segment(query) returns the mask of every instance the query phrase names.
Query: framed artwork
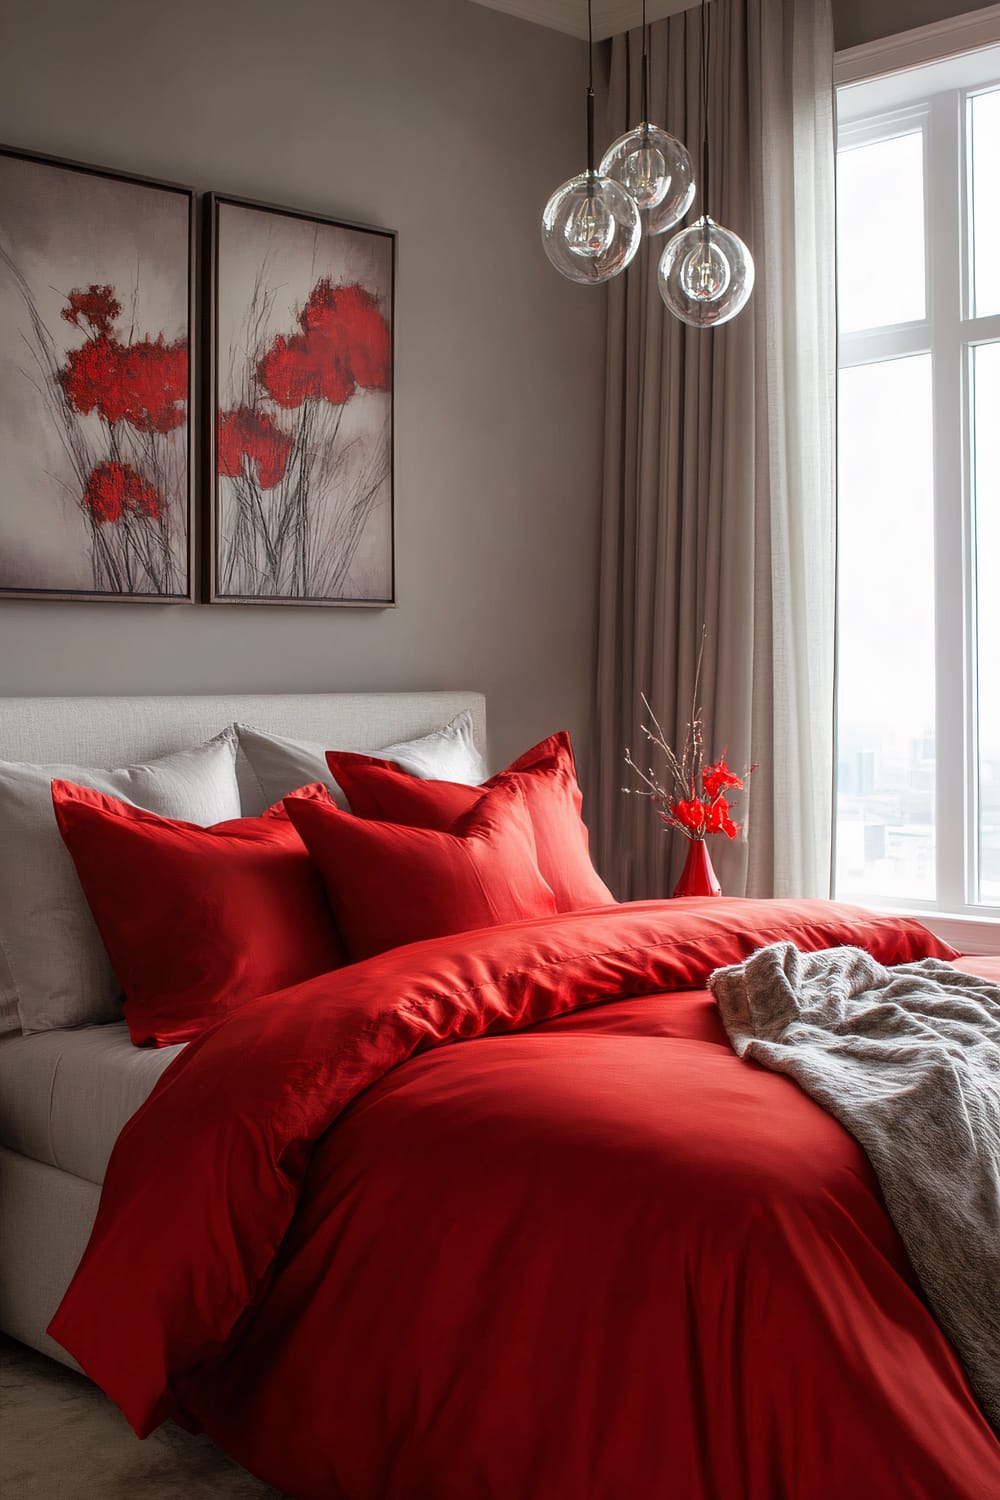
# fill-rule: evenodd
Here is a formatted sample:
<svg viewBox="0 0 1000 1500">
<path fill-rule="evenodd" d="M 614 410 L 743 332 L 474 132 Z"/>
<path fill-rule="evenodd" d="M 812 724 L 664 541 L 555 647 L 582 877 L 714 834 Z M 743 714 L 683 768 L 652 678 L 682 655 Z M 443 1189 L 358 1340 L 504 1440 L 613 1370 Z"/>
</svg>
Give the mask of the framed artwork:
<svg viewBox="0 0 1000 1500">
<path fill-rule="evenodd" d="M 210 602 L 388 606 L 394 603 L 393 487 L 393 322 L 395 234 L 214 194 L 209 199 L 209 376 L 207 594 Z"/>
<path fill-rule="evenodd" d="M 193 598 L 192 463 L 194 200 L 186 188 L 0 147 L 0 597 L 186 602 Z"/>
</svg>

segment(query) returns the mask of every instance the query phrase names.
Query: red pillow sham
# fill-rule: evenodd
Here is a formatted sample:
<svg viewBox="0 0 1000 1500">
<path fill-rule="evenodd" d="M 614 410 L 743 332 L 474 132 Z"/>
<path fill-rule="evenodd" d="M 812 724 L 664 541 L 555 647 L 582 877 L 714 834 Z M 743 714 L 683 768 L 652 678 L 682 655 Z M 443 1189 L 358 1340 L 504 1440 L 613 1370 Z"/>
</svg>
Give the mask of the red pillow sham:
<svg viewBox="0 0 1000 1500">
<path fill-rule="evenodd" d="M 344 791 L 352 812 L 363 818 L 449 832 L 474 807 L 484 790 L 514 780 L 522 791 L 533 830 L 539 870 L 553 891 L 558 912 L 614 903 L 615 899 L 595 870 L 590 859 L 588 833 L 582 818 L 582 800 L 569 733 L 561 732 L 547 738 L 513 762 L 510 767 L 478 788 L 450 782 L 418 779 L 385 760 L 349 752 L 329 751 L 326 758 L 332 774 Z"/>
<path fill-rule="evenodd" d="M 322 873 L 339 931 L 351 959 L 355 961 L 416 941 L 523 919 L 556 914 L 555 900 L 537 865 L 531 823 L 518 785 L 502 785 L 482 795 L 450 832 L 366 820 L 338 809 L 332 800 L 309 799 L 298 793 L 284 799 L 284 807 Z"/>
<path fill-rule="evenodd" d="M 125 997 L 125 1016 L 134 1045 L 167 1045 L 192 1039 L 225 1014 L 250 1000 L 343 965 L 347 960 L 335 929 L 321 879 L 293 825 L 279 805 L 260 817 L 233 820 L 206 828 L 165 818 L 69 782 L 53 781 L 52 794 L 56 819 Z M 329 795 L 318 785 L 301 789 L 301 798 Z"/>
</svg>

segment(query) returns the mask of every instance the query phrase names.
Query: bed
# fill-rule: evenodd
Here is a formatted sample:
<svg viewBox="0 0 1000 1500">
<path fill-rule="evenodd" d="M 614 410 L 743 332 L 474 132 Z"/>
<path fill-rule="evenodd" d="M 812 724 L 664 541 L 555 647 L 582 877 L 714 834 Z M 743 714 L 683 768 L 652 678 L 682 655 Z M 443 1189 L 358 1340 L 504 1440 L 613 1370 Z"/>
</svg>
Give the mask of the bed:
<svg viewBox="0 0 1000 1500">
<path fill-rule="evenodd" d="M 867 1158 L 853 1138 L 789 1079 L 737 1058 L 706 985 L 710 972 L 781 940 L 809 953 L 851 945 L 892 966 L 951 953 L 919 924 L 824 902 L 695 900 L 540 907 L 536 915 L 373 947 L 347 964 L 249 1000 L 160 1062 L 130 1059 L 115 1023 L 44 1042 L 32 1036 L 0 1044 L 0 1077 L 35 1078 L 52 1102 L 9 1103 L 2 1161 L 5 1229 L 3 1326 L 41 1348 L 53 1333 L 144 1435 L 168 1416 L 203 1430 L 254 1473 L 298 1500 L 726 1500 L 1000 1500 L 1000 1445 L 917 1281 Z M 360 889 L 386 896 L 372 920 L 385 931 L 421 884 L 427 841 L 407 833 L 401 863 L 365 866 L 364 842 L 398 835 L 305 796 L 294 821 L 321 866 L 314 826 L 328 820 L 348 873 L 337 924 Z M 350 732 L 356 747 L 431 728 L 470 699 L 419 701 L 405 725 Z M 104 1100 L 101 1141 L 74 1141 L 73 1101 L 92 1114 L 98 1075 Z M 186 741 L 264 709 L 204 706 Z M 152 1092 L 121 1128 L 100 1194 L 96 1182 L 109 1138 L 147 1086 Z M 337 726 L 298 718 L 298 732 L 334 735 Z M 522 800 L 500 776 L 486 800 Z M 289 709 L 272 705 L 271 726 L 290 728 Z M 101 750 L 118 761 L 151 742 Z M 93 1238 L 56 1312 L 93 1222 Z"/>
</svg>

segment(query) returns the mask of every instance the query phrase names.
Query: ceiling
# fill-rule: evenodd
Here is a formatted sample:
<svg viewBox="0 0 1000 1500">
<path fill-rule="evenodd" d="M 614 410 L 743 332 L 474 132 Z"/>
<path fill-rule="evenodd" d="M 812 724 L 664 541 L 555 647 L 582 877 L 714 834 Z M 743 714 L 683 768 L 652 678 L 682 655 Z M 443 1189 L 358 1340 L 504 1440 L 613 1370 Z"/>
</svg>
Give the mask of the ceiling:
<svg viewBox="0 0 1000 1500">
<path fill-rule="evenodd" d="M 583 39 L 587 37 L 587 0 L 475 0 L 481 4 Z M 642 0 L 593 0 L 594 39 L 602 39 L 623 32 L 641 24 Z M 647 0 L 647 19 L 653 21 L 690 7 L 698 0 Z"/>
</svg>

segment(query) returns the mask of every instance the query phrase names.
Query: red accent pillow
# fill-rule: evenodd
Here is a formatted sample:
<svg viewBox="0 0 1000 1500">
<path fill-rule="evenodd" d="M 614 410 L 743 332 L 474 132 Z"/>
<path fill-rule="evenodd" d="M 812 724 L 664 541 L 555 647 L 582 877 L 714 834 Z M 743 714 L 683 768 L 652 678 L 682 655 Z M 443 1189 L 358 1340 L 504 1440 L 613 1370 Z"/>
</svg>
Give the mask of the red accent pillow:
<svg viewBox="0 0 1000 1500">
<path fill-rule="evenodd" d="M 582 801 L 569 734 L 563 731 L 547 738 L 513 762 L 509 768 L 483 784 L 486 789 L 514 780 L 521 788 L 534 833 L 539 871 L 553 890 L 558 912 L 614 903 L 615 898 L 594 869 L 590 858 L 588 833 L 582 818 Z M 331 772 L 345 793 L 352 812 L 363 818 L 449 831 L 473 808 L 484 789 L 449 782 L 418 779 L 386 760 L 349 752 L 329 751 L 326 756 Z"/>
<path fill-rule="evenodd" d="M 53 781 L 52 796 L 56 819 L 125 997 L 125 1016 L 133 1043 L 161 1046 L 188 1040 L 243 1003 L 343 965 L 347 960 L 335 929 L 320 876 L 282 807 L 276 806 L 260 817 L 227 821 L 207 828 L 161 817 L 124 802 L 68 782 Z M 305 787 L 299 796 L 328 796 L 323 786 Z"/>
<path fill-rule="evenodd" d="M 471 810 L 448 832 L 366 820 L 338 809 L 332 800 L 310 800 L 297 793 L 284 799 L 284 807 L 322 873 L 339 930 L 351 959 L 356 961 L 415 941 L 556 913 L 554 895 L 538 870 L 531 824 L 518 785 L 502 785 L 480 796 Z"/>
</svg>

